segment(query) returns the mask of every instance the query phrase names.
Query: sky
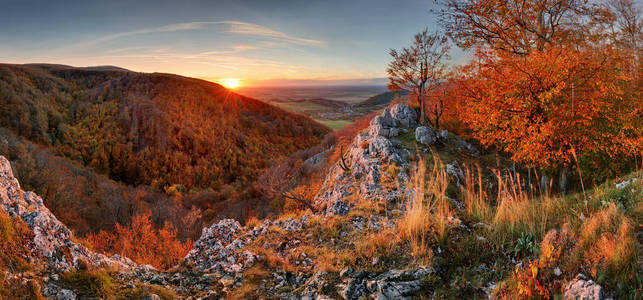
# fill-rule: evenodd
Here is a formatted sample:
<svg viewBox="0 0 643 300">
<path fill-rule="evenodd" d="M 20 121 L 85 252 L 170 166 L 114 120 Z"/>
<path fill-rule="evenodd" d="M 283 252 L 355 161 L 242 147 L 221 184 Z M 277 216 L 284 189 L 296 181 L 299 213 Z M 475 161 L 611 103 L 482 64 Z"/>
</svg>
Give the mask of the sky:
<svg viewBox="0 0 643 300">
<path fill-rule="evenodd" d="M 60 0 L 37 1 L 27 0 L 0 0 L 0 63 L 52 63 L 79 66 L 113 65 L 140 72 L 157 72 L 172 73 L 214 81 L 230 78 L 239 78 L 244 86 L 252 85 L 343 84 L 384 84 L 386 65 L 390 60 L 387 50 L 409 45 L 414 34 L 428 27 L 432 31 L 439 29 L 430 10 L 436 8 L 433 0 L 394 1 L 390 0 L 327 1 L 307 0 L 298 1 L 244 0 L 229 1 L 207 0 L 130 0 L 126 1 Z M 465 55 L 454 49 L 451 62 L 458 63 Z"/>
</svg>

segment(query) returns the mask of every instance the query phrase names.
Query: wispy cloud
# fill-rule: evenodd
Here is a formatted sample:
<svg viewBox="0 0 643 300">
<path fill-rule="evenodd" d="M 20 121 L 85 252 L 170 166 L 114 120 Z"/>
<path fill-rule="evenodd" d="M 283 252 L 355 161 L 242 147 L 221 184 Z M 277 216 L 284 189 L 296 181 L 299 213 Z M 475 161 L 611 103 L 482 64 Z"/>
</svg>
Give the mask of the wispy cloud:
<svg viewBox="0 0 643 300">
<path fill-rule="evenodd" d="M 230 70 L 257 69 L 264 69 L 268 68 L 284 70 L 285 69 L 297 69 L 297 67 L 278 61 L 266 59 L 252 58 L 236 55 L 238 51 L 234 50 L 224 51 L 210 51 L 198 53 L 190 53 L 171 51 L 167 49 L 157 49 L 145 52 L 128 54 L 122 53 L 117 53 L 110 55 L 97 56 L 98 59 L 115 60 L 134 60 L 140 63 L 150 62 L 157 63 L 169 63 L 192 64 L 207 65 Z"/>
<path fill-rule="evenodd" d="M 196 30 L 219 26 L 224 27 L 223 32 L 229 34 L 243 35 L 260 37 L 283 43 L 287 43 L 292 44 L 308 46 L 324 46 L 326 42 L 320 40 L 296 37 L 283 32 L 271 29 L 267 27 L 251 23 L 236 21 L 212 21 L 208 22 L 193 22 L 172 24 L 149 29 L 144 29 L 117 33 L 108 35 L 92 40 L 75 44 L 72 48 L 82 48 L 95 46 L 102 43 L 126 37 L 146 34 L 183 31 Z"/>
</svg>

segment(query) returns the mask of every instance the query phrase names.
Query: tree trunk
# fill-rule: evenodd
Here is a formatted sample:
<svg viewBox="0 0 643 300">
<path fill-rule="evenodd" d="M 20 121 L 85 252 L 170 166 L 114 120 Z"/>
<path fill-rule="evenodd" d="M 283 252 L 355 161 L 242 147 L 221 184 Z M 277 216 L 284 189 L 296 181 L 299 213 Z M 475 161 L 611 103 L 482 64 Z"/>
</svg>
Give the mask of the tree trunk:
<svg viewBox="0 0 643 300">
<path fill-rule="evenodd" d="M 435 104 L 435 129 L 438 130 L 439 130 L 439 126 L 440 112 L 438 110 L 438 106 L 439 105 Z"/>
<path fill-rule="evenodd" d="M 549 189 L 550 177 L 542 172 L 540 186 L 542 195 L 546 195 L 549 194 Z"/>
<path fill-rule="evenodd" d="M 425 124 L 425 117 L 424 98 L 424 87 L 422 84 L 419 89 L 420 115 L 420 124 L 423 125 Z"/>
<path fill-rule="evenodd" d="M 559 188 L 562 195 L 567 194 L 568 180 L 568 167 L 562 167 L 560 171 L 559 184 Z"/>
</svg>

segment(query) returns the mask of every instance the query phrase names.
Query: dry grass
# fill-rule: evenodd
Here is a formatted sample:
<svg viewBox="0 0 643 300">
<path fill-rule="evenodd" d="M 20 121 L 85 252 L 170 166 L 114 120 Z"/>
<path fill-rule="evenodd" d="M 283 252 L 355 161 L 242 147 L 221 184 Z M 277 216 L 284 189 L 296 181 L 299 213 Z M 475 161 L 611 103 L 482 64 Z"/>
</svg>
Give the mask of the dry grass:
<svg viewBox="0 0 643 300">
<path fill-rule="evenodd" d="M 637 251 L 636 246 L 635 231 L 633 221 L 624 215 L 622 211 L 618 209 L 616 205 L 612 203 L 606 208 L 594 214 L 585 222 L 581 228 L 579 236 L 579 245 L 585 261 L 591 268 L 590 272 L 592 276 L 596 276 L 600 273 L 607 276 L 625 279 L 630 276 L 636 271 Z"/>
<path fill-rule="evenodd" d="M 463 201 L 467 215 L 476 219 L 476 221 L 486 221 L 491 219 L 493 212 L 485 189 L 484 188 L 482 178 L 482 172 L 479 165 L 476 164 L 476 175 L 470 166 L 465 166 L 463 171 L 464 179 L 463 185 L 460 187 L 461 197 Z"/>
<path fill-rule="evenodd" d="M 549 229 L 554 228 L 564 223 L 567 216 L 572 213 L 563 198 L 554 197 L 548 194 L 542 194 L 537 197 L 533 191 L 522 188 L 527 185 L 521 178 L 519 173 L 506 172 L 503 176 L 502 172 L 497 171 L 496 176 L 498 183 L 497 205 L 492 222 L 495 228 L 496 238 L 506 241 L 514 240 L 523 233 L 528 232 L 532 233 L 538 237 L 543 237 Z"/>
<path fill-rule="evenodd" d="M 432 170 L 428 174 L 424 160 L 420 159 L 415 170 L 413 170 L 412 175 L 411 184 L 408 188 L 412 190 L 412 194 L 406 207 L 406 212 L 397 225 L 402 238 L 409 242 L 413 257 L 419 261 L 428 262 L 433 254 L 431 248 L 431 242 L 434 238 L 442 242 L 446 237 L 449 225 L 448 223 L 453 213 L 446 195 L 448 183 L 448 178 L 443 164 L 437 155 L 434 153 Z"/>
</svg>

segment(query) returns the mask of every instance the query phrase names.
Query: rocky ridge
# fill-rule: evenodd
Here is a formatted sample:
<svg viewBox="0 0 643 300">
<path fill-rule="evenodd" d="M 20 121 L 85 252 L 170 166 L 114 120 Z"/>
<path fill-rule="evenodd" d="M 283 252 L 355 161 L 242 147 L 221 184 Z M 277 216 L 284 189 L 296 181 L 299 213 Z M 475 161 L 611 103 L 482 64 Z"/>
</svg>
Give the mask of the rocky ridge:
<svg viewBox="0 0 643 300">
<path fill-rule="evenodd" d="M 400 142 L 392 139 L 402 132 L 407 132 L 409 128 L 415 125 L 416 115 L 415 111 L 409 107 L 398 103 L 390 109 L 386 109 L 379 115 L 373 118 L 369 126 L 355 137 L 346 152 L 345 161 L 350 169 L 346 170 L 338 163 L 331 167 L 318 194 L 315 199 L 315 205 L 322 208 L 327 215 L 347 215 L 352 205 L 347 199 L 351 197 L 365 199 L 375 202 L 382 201 L 389 203 L 399 203 L 405 196 L 405 182 L 408 181 L 410 165 L 408 161 L 409 151 L 400 147 Z M 382 188 L 381 182 L 383 167 L 392 164 L 400 168 L 397 174 L 397 190 Z"/>
<path fill-rule="evenodd" d="M 32 249 L 34 253 L 34 260 L 42 260 L 55 272 L 65 272 L 84 264 L 97 268 L 112 268 L 123 270 L 135 268 L 136 264 L 126 257 L 115 255 L 111 257 L 91 251 L 84 246 L 73 241 L 72 232 L 54 216 L 44 204 L 42 198 L 31 192 L 26 192 L 21 189 L 18 181 L 14 178 L 9 161 L 0 155 L 0 194 L 1 208 L 11 216 L 18 217 L 24 221 L 32 230 L 34 234 Z"/>
</svg>

